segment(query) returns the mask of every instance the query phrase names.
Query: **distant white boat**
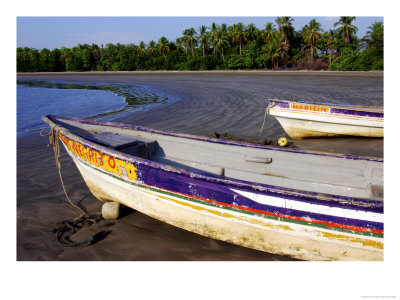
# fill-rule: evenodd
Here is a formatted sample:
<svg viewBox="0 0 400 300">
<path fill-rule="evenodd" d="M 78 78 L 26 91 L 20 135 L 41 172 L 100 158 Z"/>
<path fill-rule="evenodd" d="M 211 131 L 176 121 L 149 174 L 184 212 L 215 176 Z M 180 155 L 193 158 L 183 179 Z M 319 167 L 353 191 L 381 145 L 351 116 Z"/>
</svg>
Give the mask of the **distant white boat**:
<svg viewBox="0 0 400 300">
<path fill-rule="evenodd" d="M 375 137 L 382 138 L 384 135 L 384 116 L 383 107 L 373 106 L 348 106 L 330 105 L 309 103 L 286 100 L 270 99 L 268 111 L 270 115 L 274 116 L 291 138 L 298 139 L 316 137 L 351 136 Z"/>
</svg>

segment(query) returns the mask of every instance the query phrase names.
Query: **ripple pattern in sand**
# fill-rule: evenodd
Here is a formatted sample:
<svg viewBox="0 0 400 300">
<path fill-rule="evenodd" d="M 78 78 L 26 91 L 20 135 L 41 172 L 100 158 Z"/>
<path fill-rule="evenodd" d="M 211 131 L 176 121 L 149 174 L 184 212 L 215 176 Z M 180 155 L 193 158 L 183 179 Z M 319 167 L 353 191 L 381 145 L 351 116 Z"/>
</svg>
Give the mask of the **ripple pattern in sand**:
<svg viewBox="0 0 400 300">
<path fill-rule="evenodd" d="M 188 76 L 141 76 L 138 82 L 153 84 L 159 89 L 176 95 L 181 101 L 146 112 L 134 115 L 135 124 L 173 131 L 204 135 L 212 131 L 225 132 L 243 137 L 256 137 L 261 127 L 268 99 L 276 97 L 282 99 L 301 99 L 321 103 L 356 105 L 383 105 L 383 78 L 347 77 L 288 76 L 220 75 L 204 75 L 200 76 L 190 75 Z M 263 136 L 276 137 L 282 134 L 282 130 L 275 118 L 267 116 Z"/>
</svg>

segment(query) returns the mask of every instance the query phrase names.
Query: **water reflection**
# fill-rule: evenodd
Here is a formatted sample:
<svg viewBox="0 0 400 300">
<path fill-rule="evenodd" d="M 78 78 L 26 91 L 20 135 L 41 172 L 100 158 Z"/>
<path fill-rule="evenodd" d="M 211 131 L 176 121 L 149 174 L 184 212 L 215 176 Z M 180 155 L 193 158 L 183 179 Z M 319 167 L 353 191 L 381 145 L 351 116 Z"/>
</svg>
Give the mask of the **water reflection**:
<svg viewBox="0 0 400 300">
<path fill-rule="evenodd" d="M 17 84 L 33 87 L 37 87 L 55 89 L 72 89 L 77 90 L 81 89 L 86 90 L 100 90 L 110 92 L 125 99 L 126 104 L 123 108 L 94 115 L 88 118 L 95 118 L 119 114 L 122 112 L 126 112 L 139 109 L 145 109 L 147 106 L 157 104 L 163 104 L 168 101 L 168 97 L 160 91 L 155 90 L 150 87 L 145 85 L 123 84 L 93 83 L 73 83 L 63 82 L 41 81 L 32 81 L 18 80 Z"/>
</svg>

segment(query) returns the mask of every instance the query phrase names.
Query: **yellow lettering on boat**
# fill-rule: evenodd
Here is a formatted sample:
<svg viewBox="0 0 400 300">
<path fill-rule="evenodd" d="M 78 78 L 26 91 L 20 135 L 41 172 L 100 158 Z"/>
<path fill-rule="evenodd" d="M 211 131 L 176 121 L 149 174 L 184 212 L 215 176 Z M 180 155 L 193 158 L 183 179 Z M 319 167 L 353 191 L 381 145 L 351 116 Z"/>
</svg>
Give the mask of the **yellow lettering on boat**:
<svg viewBox="0 0 400 300">
<path fill-rule="evenodd" d="M 330 108 L 329 107 L 316 105 L 309 104 L 291 103 L 290 106 L 291 109 L 298 110 L 308 111 L 323 112 L 329 112 L 330 110 Z"/>
<path fill-rule="evenodd" d="M 91 164 L 113 173 L 121 177 L 127 177 L 132 180 L 137 180 L 137 168 L 132 164 L 119 159 L 112 156 L 107 155 L 85 146 L 75 141 L 70 140 L 64 136 L 63 137 L 60 133 L 59 136 L 64 144 L 74 155 Z"/>
<path fill-rule="evenodd" d="M 123 168 L 125 168 L 126 162 L 125 162 L 121 160 L 117 160 L 115 161 L 116 163 L 116 167 L 118 172 L 120 176 L 121 176 L 125 175 L 123 173 Z"/>
<path fill-rule="evenodd" d="M 126 168 L 128 178 L 132 180 L 137 180 L 137 169 L 133 164 L 127 163 L 125 166 L 125 170 Z"/>
</svg>

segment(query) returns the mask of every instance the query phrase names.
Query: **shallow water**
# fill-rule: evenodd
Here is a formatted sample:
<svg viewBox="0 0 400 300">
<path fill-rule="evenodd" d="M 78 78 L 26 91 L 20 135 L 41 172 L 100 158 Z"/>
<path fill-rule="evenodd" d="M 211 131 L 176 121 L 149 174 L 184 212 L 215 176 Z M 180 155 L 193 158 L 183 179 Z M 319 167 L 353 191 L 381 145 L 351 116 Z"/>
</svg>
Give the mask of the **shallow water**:
<svg viewBox="0 0 400 300">
<path fill-rule="evenodd" d="M 29 81 L 19 80 L 17 86 L 17 133 L 20 134 L 45 128 L 46 126 L 40 119 L 42 115 L 51 114 L 83 118 L 91 118 L 101 120 L 111 120 L 114 115 L 119 115 L 135 110 L 143 110 L 152 105 L 165 103 L 168 99 L 167 96 L 162 93 L 144 85 L 111 84 L 105 83 L 70 83 L 59 81 Z"/>
</svg>

